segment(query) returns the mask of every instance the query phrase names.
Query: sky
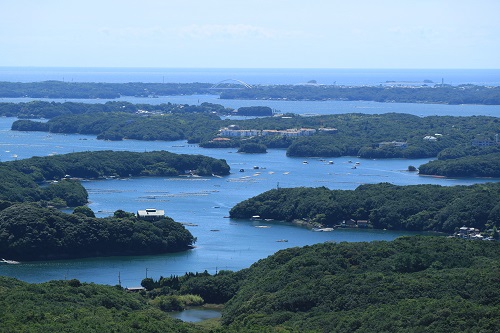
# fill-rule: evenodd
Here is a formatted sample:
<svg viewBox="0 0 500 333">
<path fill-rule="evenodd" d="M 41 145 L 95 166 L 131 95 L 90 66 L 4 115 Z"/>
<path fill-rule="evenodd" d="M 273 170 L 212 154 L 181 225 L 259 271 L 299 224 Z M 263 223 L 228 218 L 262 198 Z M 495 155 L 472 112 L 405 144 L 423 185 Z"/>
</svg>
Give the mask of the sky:
<svg viewBox="0 0 500 333">
<path fill-rule="evenodd" d="M 172 68 L 445 68 L 500 69 L 500 0 L 203 0 L 0 0 L 0 66 L 67 67 L 149 67 Z"/>
</svg>

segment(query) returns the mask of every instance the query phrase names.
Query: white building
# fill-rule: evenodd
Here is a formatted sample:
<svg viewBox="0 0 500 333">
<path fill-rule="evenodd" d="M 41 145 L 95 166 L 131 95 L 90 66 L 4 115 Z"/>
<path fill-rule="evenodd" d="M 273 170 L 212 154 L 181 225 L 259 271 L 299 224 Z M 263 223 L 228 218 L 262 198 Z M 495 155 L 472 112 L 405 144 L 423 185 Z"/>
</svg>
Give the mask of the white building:
<svg viewBox="0 0 500 333">
<path fill-rule="evenodd" d="M 149 221 L 153 221 L 162 219 L 166 216 L 164 210 L 158 210 L 154 208 L 148 208 L 144 210 L 138 210 L 137 213 L 137 217 L 140 219 Z"/>
</svg>

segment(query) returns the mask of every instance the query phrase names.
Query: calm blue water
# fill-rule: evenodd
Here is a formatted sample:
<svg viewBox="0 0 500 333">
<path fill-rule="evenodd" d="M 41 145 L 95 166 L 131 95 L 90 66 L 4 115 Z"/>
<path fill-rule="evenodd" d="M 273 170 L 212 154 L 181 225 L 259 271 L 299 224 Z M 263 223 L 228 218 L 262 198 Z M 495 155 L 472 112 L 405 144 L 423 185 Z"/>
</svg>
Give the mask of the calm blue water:
<svg viewBox="0 0 500 333">
<path fill-rule="evenodd" d="M 471 116 L 475 115 L 500 116 L 500 105 L 452 105 L 430 104 L 390 103 L 382 103 L 366 101 L 280 101 L 258 100 L 229 100 L 219 99 L 219 95 L 188 95 L 184 96 L 161 96 L 157 98 L 146 98 L 126 96 L 113 100 L 116 101 L 125 101 L 136 104 L 151 104 L 155 105 L 169 102 L 179 104 L 198 105 L 205 102 L 218 104 L 235 109 L 248 106 L 267 106 L 278 112 L 287 113 L 292 113 L 304 115 L 319 115 L 353 113 L 376 114 L 390 113 L 394 112 L 411 114 L 419 116 L 449 115 L 454 116 Z M 86 103 L 104 103 L 112 100 L 100 99 L 37 99 L 37 100 L 62 102 L 67 101 Z M 35 100 L 31 98 L 0 98 L 0 102 L 29 102 Z"/>
<path fill-rule="evenodd" d="M 137 286 L 146 275 L 155 278 L 188 272 L 207 270 L 212 273 L 221 269 L 239 270 L 284 248 L 325 242 L 391 240 L 406 233 L 388 231 L 338 230 L 331 232 L 315 232 L 291 225 L 273 222 L 237 221 L 226 218 L 231 207 L 241 201 L 275 187 L 324 186 L 333 189 L 355 189 L 359 184 L 385 182 L 401 185 L 419 184 L 462 185 L 495 181 L 499 179 L 447 179 L 424 177 L 405 171 L 409 165 L 419 166 L 429 160 L 362 160 L 352 157 L 330 159 L 334 165 L 318 159 L 307 159 L 308 164 L 303 164 L 304 159 L 286 157 L 284 150 L 272 150 L 266 154 L 250 155 L 238 154 L 235 149 L 203 149 L 185 142 L 99 141 L 92 136 L 10 131 L 13 118 L 0 118 L 0 161 L 81 151 L 103 150 L 107 149 L 137 151 L 167 150 L 177 153 L 202 154 L 227 160 L 233 172 L 228 176 L 219 178 L 212 177 L 192 178 L 183 177 L 122 179 L 83 182 L 90 195 L 90 206 L 98 216 L 110 216 L 117 208 L 132 212 L 151 207 L 165 210 L 167 215 L 178 221 L 188 224 L 187 228 L 198 238 L 195 249 L 187 252 L 154 256 L 94 258 L 65 261 L 35 262 L 0 266 L 0 275 L 10 276 L 31 282 L 40 282 L 55 279 L 76 278 L 82 281 L 116 285 L 120 274 L 123 287 Z M 314 79 L 321 83 L 354 84 L 377 84 L 386 80 L 409 81 L 429 79 L 439 82 L 443 76 L 446 82 L 500 85 L 500 70 L 472 70 L 441 71 L 393 70 L 218 70 L 150 69 L 10 68 L 0 67 L 0 81 L 13 81 L 26 82 L 48 80 L 107 82 L 216 82 L 230 78 L 236 78 L 252 84 L 299 83 Z M 500 106 L 459 106 L 408 104 L 384 104 L 372 102 L 334 102 L 236 101 L 220 100 L 214 95 L 197 96 L 169 96 L 152 99 L 128 98 L 123 99 L 135 103 L 181 103 L 194 104 L 212 102 L 235 108 L 242 106 L 267 105 L 277 110 L 302 114 L 369 113 L 403 112 L 418 115 L 452 115 L 459 116 L 482 115 L 500 116 Z M 362 163 L 356 170 L 352 169 L 349 160 Z M 0 102 L 19 102 L 27 99 L 0 99 Z M 106 100 L 75 100 L 89 103 L 104 102 Z M 276 242 L 284 238 L 289 242 Z M 267 228 L 256 228 L 263 225 Z"/>
<path fill-rule="evenodd" d="M 321 84 L 358 85 L 377 85 L 387 81 L 410 82 L 421 82 L 425 80 L 431 80 L 435 83 L 445 83 L 454 85 L 472 83 L 470 84 L 500 86 L 500 69 L 359 69 L 207 69 L 199 68 L 195 69 L 181 68 L 79 68 L 11 67 L 0 67 L 0 81 L 23 82 L 33 82 L 51 80 L 74 82 L 111 82 L 122 83 L 126 82 L 181 83 L 201 82 L 206 83 L 215 83 L 228 79 L 238 79 L 250 84 L 299 84 L 314 80 Z"/>
</svg>

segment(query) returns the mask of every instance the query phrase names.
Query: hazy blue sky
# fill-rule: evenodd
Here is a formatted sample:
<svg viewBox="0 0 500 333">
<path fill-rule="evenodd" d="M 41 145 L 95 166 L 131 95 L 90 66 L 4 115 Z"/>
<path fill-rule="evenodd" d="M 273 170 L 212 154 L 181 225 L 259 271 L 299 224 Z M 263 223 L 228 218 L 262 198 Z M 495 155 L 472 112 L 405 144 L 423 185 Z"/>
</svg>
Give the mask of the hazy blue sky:
<svg viewBox="0 0 500 333">
<path fill-rule="evenodd" d="M 264 68 L 500 68 L 500 0 L 223 0 L 0 0 L 0 66 L 164 67 Z"/>
</svg>

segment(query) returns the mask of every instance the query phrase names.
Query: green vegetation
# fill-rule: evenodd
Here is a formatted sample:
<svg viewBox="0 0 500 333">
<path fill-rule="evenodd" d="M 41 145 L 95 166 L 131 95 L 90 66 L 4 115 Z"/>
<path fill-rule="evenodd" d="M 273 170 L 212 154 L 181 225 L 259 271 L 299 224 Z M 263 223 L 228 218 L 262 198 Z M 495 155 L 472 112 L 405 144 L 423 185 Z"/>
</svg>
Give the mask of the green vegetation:
<svg viewBox="0 0 500 333">
<path fill-rule="evenodd" d="M 430 175 L 436 175 L 450 177 L 500 177 L 500 152 L 496 153 L 484 154 L 481 155 L 461 157 L 454 159 L 437 160 L 431 161 L 419 167 L 419 174 Z"/>
<path fill-rule="evenodd" d="M 230 169 L 226 161 L 200 155 L 177 154 L 165 151 L 156 151 L 143 153 L 122 151 L 96 151 L 92 152 L 81 152 L 43 157 L 37 157 L 1 163 L 4 165 L 30 176 L 37 181 L 60 179 L 66 177 L 87 178 L 118 177 L 147 176 L 171 176 L 184 175 L 188 171 L 204 176 L 213 174 L 220 175 L 228 175 Z"/>
<path fill-rule="evenodd" d="M 165 96 L 169 95 L 198 94 L 207 94 L 212 84 L 206 83 L 143 83 L 139 82 L 127 83 L 103 83 L 81 82 L 45 81 L 41 82 L 22 83 L 18 82 L 0 82 L 0 97 L 62 98 L 82 98 L 91 99 L 95 98 L 108 99 L 118 98 L 122 96 L 153 97 L 160 95 Z"/>
<path fill-rule="evenodd" d="M 10 202 L 33 202 L 42 201 L 49 205 L 60 207 L 86 205 L 88 198 L 88 194 L 84 187 L 79 182 L 67 179 L 57 182 L 52 182 L 45 186 L 40 186 L 38 182 L 41 178 L 36 174 L 27 174 L 22 171 L 17 170 L 6 162 L 0 164 L 0 200 L 4 200 Z"/>
<path fill-rule="evenodd" d="M 328 243 L 283 250 L 238 272 L 222 271 L 214 275 L 203 273 L 187 273 L 181 277 L 174 276 L 156 281 L 147 278 L 141 283 L 149 289 L 146 293 L 128 293 L 118 287 L 81 283 L 77 280 L 55 281 L 39 284 L 29 284 L 10 278 L 0 278 L 0 322 L 0 332 L 52 332 L 58 330 L 69 332 L 87 331 L 91 328 L 97 331 L 148 332 L 328 332 L 336 333 L 365 332 L 474 332 L 495 333 L 500 329 L 500 291 L 498 287 L 500 272 L 500 245 L 496 242 L 470 241 L 440 237 L 400 237 L 392 242 Z M 222 325 L 215 324 L 208 328 L 186 324 L 170 319 L 164 312 L 208 301 L 215 303 L 224 303 Z"/>
<path fill-rule="evenodd" d="M 329 100 L 356 101 L 360 100 L 382 102 L 415 103 L 474 104 L 500 105 L 500 87 L 489 87 L 466 84 L 457 86 L 442 85 L 415 87 L 365 86 L 361 87 L 349 86 L 323 85 L 286 85 L 256 86 L 251 89 L 227 90 L 222 91 L 220 95 L 220 99 L 283 100 Z"/>
<path fill-rule="evenodd" d="M 141 285 L 148 291 L 147 295 L 151 298 L 162 296 L 197 295 L 202 298 L 204 302 L 212 304 L 222 304 L 230 300 L 236 294 L 245 271 L 237 272 L 223 270 L 212 276 L 206 271 L 202 273 L 187 273 L 182 276 L 161 277 L 157 280 L 147 278 L 142 280 Z"/>
<path fill-rule="evenodd" d="M 78 210 L 73 214 L 66 214 L 56 209 L 43 207 L 34 203 L 11 204 L 0 212 L 0 255 L 15 260 L 42 260 L 100 256 L 123 255 L 140 255 L 182 251 L 188 249 L 195 242 L 195 238 L 180 224 L 168 218 L 153 222 L 141 221 L 132 215 L 125 218 L 112 217 L 108 218 L 100 218 L 90 217 Z"/>
<path fill-rule="evenodd" d="M 273 114 L 272 110 L 270 107 L 264 106 L 254 106 L 250 107 L 241 107 L 237 109 L 236 115 L 243 116 L 252 116 L 265 117 L 272 116 Z"/>
<path fill-rule="evenodd" d="M 267 151 L 267 149 L 265 145 L 257 143 L 243 143 L 244 144 L 241 144 L 239 150 L 238 148 L 238 152 L 243 153 L 266 153 Z"/>
<path fill-rule="evenodd" d="M 291 115 L 284 117 L 269 117 L 235 121 L 221 120 L 213 113 L 193 113 L 140 116 L 135 114 L 110 112 L 112 113 L 92 113 L 65 115 L 54 118 L 45 123 L 26 120 L 18 120 L 12 125 L 13 130 L 39 130 L 61 133 L 95 134 L 100 139 L 118 140 L 125 139 L 154 140 L 187 140 L 192 143 L 199 142 L 200 146 L 208 148 L 229 147 L 239 147 L 245 143 L 262 144 L 269 148 L 287 148 L 287 156 L 318 157 L 359 156 L 365 158 L 416 158 L 435 157 L 447 150 L 450 154 L 467 156 L 475 150 L 481 152 L 481 148 L 471 149 L 471 143 L 476 137 L 477 133 L 483 133 L 489 140 L 493 140 L 498 131 L 498 118 L 485 116 L 465 117 L 439 116 L 421 117 L 397 113 L 377 115 L 355 114 L 347 114 L 306 117 Z M 283 130 L 295 128 L 310 128 L 319 130 L 315 135 L 304 137 L 294 137 L 279 135 L 272 135 L 249 137 L 232 137 L 225 140 L 213 140 L 217 137 L 218 129 L 234 124 L 241 129 L 266 130 Z M 330 132 L 323 129 L 337 129 Z"/>
<path fill-rule="evenodd" d="M 102 104 L 98 103 L 54 102 L 36 101 L 31 102 L 11 103 L 0 103 L 0 115 L 8 117 L 29 118 L 45 118 L 50 119 L 58 116 L 65 115 L 95 113 L 107 113 L 118 112 L 132 114 L 140 114 L 145 116 L 153 114 L 179 114 L 208 113 L 231 114 L 234 109 L 225 108 L 221 105 L 203 102 L 201 105 L 175 104 L 170 103 L 154 104 L 134 104 L 123 101 L 110 101 Z"/>
<path fill-rule="evenodd" d="M 10 278 L 0 277 L 0 332 L 4 333 L 23 332 L 27 333 L 44 332 L 137 332 L 148 333 L 183 332 L 187 333 L 204 331 L 196 326 L 173 319 L 163 312 L 152 305 L 139 294 L 127 292 L 120 288 L 116 287 L 84 283 L 77 280 L 61 281 L 55 281 L 39 284 L 30 284 Z"/>
<path fill-rule="evenodd" d="M 56 133 L 96 134 L 98 139 L 109 140 L 115 140 L 130 139 L 151 141 L 156 140 L 172 141 L 179 140 L 187 140 L 191 142 L 198 142 L 212 138 L 217 133 L 221 120 L 216 116 L 208 113 L 194 114 L 172 114 L 144 116 L 135 114 L 120 112 L 107 112 L 103 113 L 92 113 L 64 115 L 53 118 L 46 122 L 42 122 L 27 120 L 18 120 L 13 123 L 12 130 L 23 131 L 43 131 Z"/>
<path fill-rule="evenodd" d="M 476 228 L 482 231 L 500 227 L 500 183 L 479 184 L 470 186 L 450 186 L 426 185 L 398 186 L 385 183 L 380 184 L 362 185 L 354 190 L 330 190 L 324 187 L 316 188 L 281 188 L 268 191 L 239 203 L 230 210 L 230 217 L 235 218 L 248 218 L 257 215 L 264 219 L 271 219 L 287 221 L 302 220 L 319 223 L 325 226 L 339 225 L 344 220 L 369 220 L 373 228 L 385 229 L 446 232 L 451 233 L 463 226 Z"/>
<path fill-rule="evenodd" d="M 236 294 L 226 305 L 223 311 L 223 324 L 238 331 L 256 330 L 260 327 L 269 331 L 325 332 L 497 332 L 500 328 L 500 291 L 497 287 L 500 270 L 500 245 L 495 242 L 478 242 L 432 237 L 404 237 L 391 242 L 323 244 L 283 250 L 253 265 L 246 271 Z"/>
</svg>

